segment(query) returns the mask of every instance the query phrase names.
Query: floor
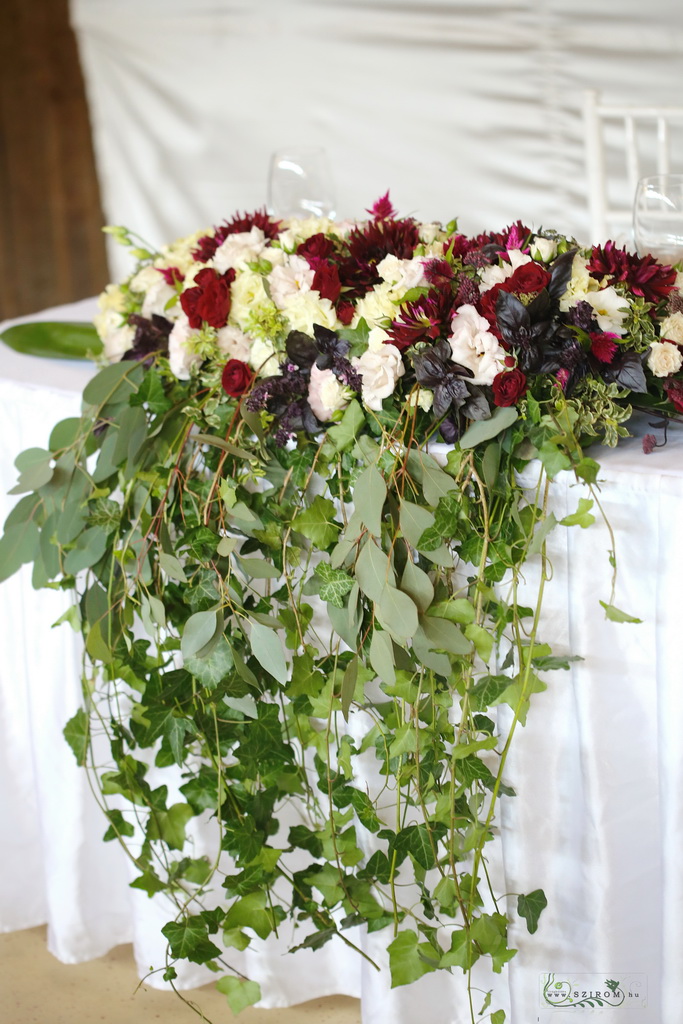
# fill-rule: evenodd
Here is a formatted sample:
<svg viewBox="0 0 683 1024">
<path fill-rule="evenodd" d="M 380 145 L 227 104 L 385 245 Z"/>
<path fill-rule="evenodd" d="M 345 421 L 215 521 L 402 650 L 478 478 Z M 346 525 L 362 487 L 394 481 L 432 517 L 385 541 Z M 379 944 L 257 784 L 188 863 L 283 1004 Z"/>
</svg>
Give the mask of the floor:
<svg viewBox="0 0 683 1024">
<path fill-rule="evenodd" d="M 45 927 L 0 935 L 0 1018 L 4 1024 L 150 1024 L 158 1020 L 166 1024 L 192 1024 L 202 1020 L 215 1024 L 228 1024 L 234 1020 L 225 997 L 209 986 L 185 994 L 200 1011 L 197 1015 L 173 993 L 161 992 L 139 984 L 130 946 L 118 946 L 103 958 L 78 965 L 63 965 L 47 952 Z M 360 1024 L 359 1002 L 353 999 L 339 996 L 314 1000 L 284 1010 L 262 1010 L 251 1008 L 238 1015 L 239 1024 Z"/>
</svg>

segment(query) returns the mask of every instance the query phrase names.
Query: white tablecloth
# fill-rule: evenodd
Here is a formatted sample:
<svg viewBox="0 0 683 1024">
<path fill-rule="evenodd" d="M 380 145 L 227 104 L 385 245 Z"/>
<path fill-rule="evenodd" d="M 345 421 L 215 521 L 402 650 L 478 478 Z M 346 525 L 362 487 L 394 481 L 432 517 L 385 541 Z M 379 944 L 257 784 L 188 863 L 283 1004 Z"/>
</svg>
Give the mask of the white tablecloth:
<svg viewBox="0 0 683 1024">
<path fill-rule="evenodd" d="M 504 802 L 501 857 L 493 865 L 500 891 L 513 894 L 543 887 L 549 903 L 534 937 L 515 924 L 511 937 L 519 953 L 500 975 L 478 979 L 483 988 L 495 985 L 493 1005 L 511 1009 L 511 1024 L 562 1024 L 583 1011 L 552 1008 L 541 1002 L 543 977 L 589 989 L 617 979 L 628 994 L 623 1006 L 591 1010 L 593 1017 L 625 1024 L 678 1024 L 683 997 L 683 870 L 679 864 L 683 837 L 683 677 L 680 652 L 680 579 L 683 563 L 683 430 L 673 429 L 667 446 L 645 457 L 638 438 L 614 451 L 599 448 L 601 500 L 617 536 L 619 567 L 618 605 L 644 621 L 639 626 L 606 622 L 597 600 L 609 598 L 608 535 L 599 522 L 588 530 L 558 528 L 550 535 L 555 577 L 547 591 L 544 634 L 556 649 L 584 656 L 570 671 L 550 674 L 548 691 L 535 697 L 526 728 L 517 740 L 507 776 L 519 795 Z M 0 928 L 12 930 L 48 922 L 50 951 L 66 963 L 96 957 L 118 943 L 133 941 L 141 974 L 163 964 L 165 944 L 158 929 L 171 915 L 162 901 L 127 887 L 132 876 L 120 848 L 100 842 L 105 824 L 60 732 L 79 704 L 79 643 L 69 627 L 49 628 L 69 602 L 62 592 L 31 590 L 29 572 L 0 585 L 1 658 L 0 663 Z M 340 944 L 331 943 L 318 952 L 283 958 L 277 945 L 243 955 L 244 969 L 262 984 L 265 1006 L 282 1006 L 336 992 L 361 997 L 364 1024 L 410 1024 L 423 1017 L 433 1024 L 460 1024 L 466 1017 L 462 975 L 430 974 L 408 988 L 390 990 L 387 971 L 380 974 Z M 3 451 L 0 463 L 0 511 L 4 517 L 16 500 L 5 495 L 16 479 L 12 458 L 27 446 L 44 446 L 56 420 L 78 412 L 80 388 L 93 370 L 87 365 L 22 357 L 1 347 L 0 409 Z M 575 509 L 580 492 L 569 477 L 555 482 L 552 501 L 557 519 Z M 182 975 L 187 986 L 211 980 L 207 970 L 196 967 Z M 382 935 L 363 939 L 368 954 L 381 960 Z"/>
</svg>

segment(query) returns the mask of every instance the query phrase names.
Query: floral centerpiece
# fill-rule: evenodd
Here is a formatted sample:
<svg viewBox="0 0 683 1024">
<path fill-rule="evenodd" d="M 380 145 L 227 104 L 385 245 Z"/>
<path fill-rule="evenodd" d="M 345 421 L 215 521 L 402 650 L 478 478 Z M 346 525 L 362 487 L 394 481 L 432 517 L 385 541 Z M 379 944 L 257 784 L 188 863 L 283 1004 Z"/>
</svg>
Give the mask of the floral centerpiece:
<svg viewBox="0 0 683 1024">
<path fill-rule="evenodd" d="M 386 194 L 361 222 L 277 221 L 262 212 L 241 216 L 155 252 L 137 246 L 124 229 L 112 229 L 140 261 L 133 276 L 102 294 L 96 325 L 107 363 L 86 387 L 82 416 L 57 424 L 47 446 L 18 456 L 20 498 L 0 540 L 8 572 L 32 561 L 35 585 L 75 588 L 76 600 L 66 617 L 84 635 L 84 707 L 64 729 L 79 763 L 90 765 L 108 822 L 105 839 L 124 842 L 139 872 L 133 886 L 172 897 L 178 911 L 163 929 L 170 955 L 163 977 L 173 981 L 178 958 L 210 965 L 235 1011 L 259 999 L 258 985 L 231 969 L 230 954 L 294 921 L 298 946 L 316 948 L 362 924 L 385 935 L 394 986 L 440 969 L 469 971 L 485 957 L 497 973 L 514 954 L 508 943 L 509 915 L 520 914 L 534 933 L 546 901 L 541 889 L 504 897 L 494 891 L 486 865 L 500 799 L 515 795 L 504 775 L 509 750 L 547 673 L 569 666 L 540 633 L 542 598 L 550 574 L 544 545 L 552 528 L 590 525 L 599 506 L 598 463 L 583 450 L 596 439 L 613 446 L 625 435 L 634 404 L 667 417 L 683 411 L 683 301 L 680 272 L 608 244 L 588 250 L 551 231 L 532 232 L 521 223 L 471 239 L 448 227 L 398 217 Z M 558 523 L 546 508 L 549 480 L 566 469 L 583 485 L 576 511 Z M 186 839 L 193 818 L 210 818 L 216 830 L 216 857 L 194 857 Z M 502 1024 L 505 1010 L 475 1005 L 470 989 L 471 1016 Z M 520 600 L 521 575 L 534 562 L 533 606 Z M 614 606 L 614 578 L 605 613 L 619 622 L 632 618 Z M 359 767 L 370 751 L 376 767 L 371 778 Z"/>
</svg>

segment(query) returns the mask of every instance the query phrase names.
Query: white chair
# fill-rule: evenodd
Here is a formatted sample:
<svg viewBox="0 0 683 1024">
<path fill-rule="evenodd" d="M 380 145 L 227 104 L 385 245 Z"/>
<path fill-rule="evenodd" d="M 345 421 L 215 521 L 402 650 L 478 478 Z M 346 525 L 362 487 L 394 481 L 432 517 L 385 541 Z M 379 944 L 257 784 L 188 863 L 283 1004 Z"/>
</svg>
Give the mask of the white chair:
<svg viewBox="0 0 683 1024">
<path fill-rule="evenodd" d="M 598 91 L 588 90 L 584 92 L 585 147 L 591 236 L 593 242 L 603 242 L 611 235 L 621 241 L 630 237 L 633 198 L 638 180 L 645 175 L 669 173 L 673 169 L 683 170 L 683 107 L 627 104 L 603 102 Z M 616 157 L 621 151 L 621 161 Z"/>
</svg>

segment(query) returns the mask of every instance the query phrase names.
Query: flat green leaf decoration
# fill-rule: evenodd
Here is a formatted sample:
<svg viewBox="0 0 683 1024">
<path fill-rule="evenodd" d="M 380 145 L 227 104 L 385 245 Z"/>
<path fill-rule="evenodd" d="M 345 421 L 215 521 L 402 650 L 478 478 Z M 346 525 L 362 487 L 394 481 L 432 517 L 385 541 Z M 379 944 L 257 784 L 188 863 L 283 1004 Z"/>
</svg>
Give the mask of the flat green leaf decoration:
<svg viewBox="0 0 683 1024">
<path fill-rule="evenodd" d="M 228 1003 L 233 1014 L 238 1015 L 241 1011 L 261 1000 L 261 991 L 258 983 L 234 976 L 226 975 L 216 982 L 217 990 L 226 995 Z"/>
<path fill-rule="evenodd" d="M 0 339 L 9 347 L 18 352 L 33 356 L 77 360 L 85 360 L 101 354 L 102 344 L 93 324 L 40 321 L 15 325 L 3 331 L 0 335 Z"/>
<path fill-rule="evenodd" d="M 336 512 L 334 504 L 331 500 L 317 495 L 310 506 L 295 516 L 292 522 L 293 529 L 310 539 L 315 547 L 320 550 L 325 550 L 337 540 L 340 524 L 335 521 Z"/>
<path fill-rule="evenodd" d="M 518 412 L 514 406 L 496 407 L 489 419 L 477 421 L 471 424 L 461 437 L 459 443 L 461 448 L 470 449 L 500 434 L 514 423 L 518 418 Z"/>
<path fill-rule="evenodd" d="M 532 934 L 537 931 L 539 917 L 547 905 L 547 900 L 543 890 L 538 889 L 526 895 L 520 894 L 517 903 L 517 909 L 520 916 L 526 919 L 528 932 Z"/>
<path fill-rule="evenodd" d="M 353 496 L 354 506 L 368 530 L 376 537 L 381 536 L 382 520 L 382 512 L 387 494 L 387 488 L 383 477 L 375 465 L 370 465 L 359 475 L 354 488 Z"/>
<path fill-rule="evenodd" d="M 285 684 L 288 678 L 288 669 L 281 641 L 274 631 L 258 622 L 253 622 L 251 630 L 251 646 L 253 655 L 262 667 L 280 683 Z"/>
</svg>

